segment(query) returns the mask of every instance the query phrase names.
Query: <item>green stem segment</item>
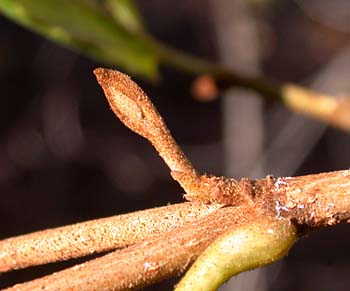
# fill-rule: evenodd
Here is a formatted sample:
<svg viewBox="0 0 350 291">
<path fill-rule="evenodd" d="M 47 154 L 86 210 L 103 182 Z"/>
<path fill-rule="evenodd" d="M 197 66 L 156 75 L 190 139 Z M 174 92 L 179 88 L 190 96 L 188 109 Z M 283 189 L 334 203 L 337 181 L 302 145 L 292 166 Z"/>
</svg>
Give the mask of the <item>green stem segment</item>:
<svg viewBox="0 0 350 291">
<path fill-rule="evenodd" d="M 212 243 L 203 253 L 193 265 L 176 287 L 174 291 L 187 291 L 191 290 L 202 291 L 212 291 L 216 290 L 231 277 L 239 273 L 258 267 L 275 262 L 284 256 L 297 239 L 296 228 L 289 221 L 275 218 L 266 218 L 265 220 L 248 223 L 243 226 L 227 232 Z"/>
<path fill-rule="evenodd" d="M 79 50 L 107 64 L 120 66 L 125 70 L 156 80 L 158 76 L 158 65 L 163 64 L 193 75 L 209 75 L 215 85 L 221 92 L 233 86 L 248 88 L 271 100 L 278 101 L 293 110 L 309 116 L 315 117 L 339 128 L 350 131 L 350 99 L 337 100 L 329 96 L 324 96 L 300 87 L 296 88 L 287 84 L 277 84 L 264 77 L 250 77 L 226 68 L 172 48 L 152 37 L 143 26 L 141 18 L 133 2 L 129 0 L 120 1 L 52 0 L 0 0 L 0 12 L 9 18 L 47 37 L 65 45 Z M 327 104 L 332 104 L 331 108 Z"/>
<path fill-rule="evenodd" d="M 155 39 L 147 33 L 140 33 L 139 37 L 143 39 L 148 46 L 153 48 L 153 50 L 159 59 L 159 62 L 166 65 L 194 75 L 200 75 L 207 74 L 213 77 L 220 88 L 224 90 L 233 86 L 244 87 L 251 89 L 264 96 L 272 100 L 283 102 L 281 86 L 268 79 L 260 77 L 251 77 L 238 73 L 232 71 L 218 64 L 213 63 L 192 55 L 186 53 L 165 44 Z"/>
</svg>

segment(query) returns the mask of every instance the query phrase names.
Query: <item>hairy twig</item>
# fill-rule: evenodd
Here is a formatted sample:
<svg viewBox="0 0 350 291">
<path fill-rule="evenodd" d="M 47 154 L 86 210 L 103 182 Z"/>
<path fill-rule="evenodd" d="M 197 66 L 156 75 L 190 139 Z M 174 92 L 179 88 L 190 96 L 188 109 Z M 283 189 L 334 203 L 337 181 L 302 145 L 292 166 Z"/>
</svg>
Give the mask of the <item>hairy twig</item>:
<svg viewBox="0 0 350 291">
<path fill-rule="evenodd" d="M 176 144 L 158 113 L 143 91 L 125 75 L 111 70 L 97 69 L 95 73 L 106 94 L 113 110 L 128 127 L 150 140 L 171 169 L 172 174 L 188 192 L 185 197 L 196 202 L 163 207 L 79 224 L 8 239 L 0 242 L 0 271 L 6 271 L 27 266 L 85 255 L 91 251 L 103 251 L 121 247 L 125 247 L 96 259 L 30 282 L 20 284 L 5 290 L 30 291 L 47 289 L 60 291 L 77 290 L 91 291 L 96 290 L 133 290 L 182 272 L 188 268 L 208 246 L 221 236 L 204 254 L 199 262 L 179 286 L 179 290 L 183 290 L 199 281 L 208 282 L 208 288 L 215 288 L 230 275 L 258 266 L 272 262 L 284 255 L 297 237 L 316 229 L 333 225 L 350 220 L 350 171 L 348 170 L 297 177 L 285 177 L 275 178 L 269 175 L 265 179 L 255 180 L 245 178 L 239 181 L 222 177 L 199 175 Z M 209 282 L 196 277 L 204 272 L 212 274 L 215 278 Z M 214 269 L 210 268 L 211 262 L 218 266 Z M 223 251 L 222 246 L 234 248 Z"/>
<path fill-rule="evenodd" d="M 113 70 L 99 68 L 94 70 L 97 79 L 104 91 L 108 101 L 112 109 L 117 116 L 127 127 L 149 140 L 158 152 L 170 169 L 172 173 L 184 173 L 183 177 L 179 175 L 174 178 L 179 182 L 187 193 L 192 193 L 191 189 L 199 180 L 199 175 L 186 157 L 176 143 L 159 114 L 145 93 L 126 75 Z"/>
<path fill-rule="evenodd" d="M 178 181 L 185 191 L 187 199 L 191 201 L 212 202 L 227 204 L 238 203 L 247 197 L 241 195 L 239 183 L 235 180 L 222 177 L 216 177 L 204 175 L 199 175 L 176 143 L 162 119 L 147 96 L 138 85 L 131 80 L 127 75 L 111 69 L 98 68 L 94 70 L 96 76 L 98 81 L 102 87 L 109 103 L 112 109 L 116 115 L 127 127 L 149 140 L 169 167 L 173 178 Z"/>
<path fill-rule="evenodd" d="M 250 205 L 220 207 L 212 213 L 205 217 L 169 231 L 129 247 L 112 253 L 94 260 L 36 280 L 15 286 L 7 290 L 27 291 L 40 290 L 45 287 L 51 290 L 130 290 L 145 286 L 182 272 L 220 235 L 230 230 L 251 228 L 252 224 L 270 219 L 276 220 L 285 219 L 296 222 L 297 232 L 301 235 L 312 230 L 337 224 L 350 219 L 350 170 L 296 177 L 274 178 L 270 177 L 256 181 L 250 181 L 253 186 L 254 203 Z M 204 203 L 198 207 L 205 207 Z"/>
<path fill-rule="evenodd" d="M 157 236 L 159 233 L 168 231 L 197 219 L 201 219 L 218 208 L 220 204 L 206 205 L 201 205 L 197 203 L 183 203 L 120 215 L 84 222 L 57 228 L 49 229 L 7 239 L 0 241 L 0 273 L 22 268 L 85 256 L 94 253 L 98 253 L 132 245 L 152 236 Z"/>
<path fill-rule="evenodd" d="M 195 221 L 188 225 L 177 228 L 170 232 L 161 234 L 157 237 L 145 241 L 141 243 L 122 250 L 115 251 L 115 252 L 94 260 L 36 280 L 16 286 L 12 289 L 7 290 L 28 291 L 39 290 L 44 287 L 50 290 L 82 290 L 86 291 L 99 290 L 129 290 L 139 288 L 184 271 L 213 240 L 219 235 L 225 232 L 227 228 L 232 227 L 240 221 L 245 220 L 244 216 L 245 210 L 240 208 L 233 210 L 229 208 L 222 208 L 220 212 L 215 212 L 206 219 Z"/>
</svg>

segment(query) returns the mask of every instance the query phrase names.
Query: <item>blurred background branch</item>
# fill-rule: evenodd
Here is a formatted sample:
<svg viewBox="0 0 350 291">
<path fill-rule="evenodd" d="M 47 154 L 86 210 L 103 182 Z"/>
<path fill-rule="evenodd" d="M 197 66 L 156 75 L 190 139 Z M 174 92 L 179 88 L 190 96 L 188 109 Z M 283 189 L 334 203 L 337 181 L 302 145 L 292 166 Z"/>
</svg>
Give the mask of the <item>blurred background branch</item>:
<svg viewBox="0 0 350 291">
<path fill-rule="evenodd" d="M 249 77 L 240 70 L 234 71 L 221 66 L 190 55 L 168 46 L 152 37 L 147 31 L 135 4 L 132 0 L 106 0 L 102 1 L 84 0 L 75 1 L 61 0 L 1 0 L 0 9 L 4 15 L 50 39 L 77 50 L 93 58 L 110 66 L 117 66 L 126 71 L 139 74 L 149 79 L 156 79 L 159 75 L 158 68 L 160 64 L 174 67 L 188 73 L 199 75 L 210 75 L 221 91 L 236 86 L 251 89 L 264 96 L 280 102 L 292 110 L 321 120 L 334 126 L 350 131 L 350 97 L 343 96 L 340 101 L 331 96 L 322 95 L 306 89 L 292 85 L 284 84 L 279 85 L 263 77 Z M 239 59 L 238 53 L 233 52 L 227 56 L 233 59 Z"/>
</svg>

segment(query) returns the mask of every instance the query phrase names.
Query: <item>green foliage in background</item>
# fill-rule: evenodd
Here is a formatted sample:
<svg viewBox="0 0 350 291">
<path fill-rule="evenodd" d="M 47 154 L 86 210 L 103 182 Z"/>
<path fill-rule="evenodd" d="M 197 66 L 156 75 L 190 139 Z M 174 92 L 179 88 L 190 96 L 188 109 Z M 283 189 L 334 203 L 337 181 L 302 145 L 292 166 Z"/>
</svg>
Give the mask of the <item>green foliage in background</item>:
<svg viewBox="0 0 350 291">
<path fill-rule="evenodd" d="M 0 0 L 0 12 L 9 18 L 22 25 L 33 30 L 50 39 L 86 54 L 110 66 L 116 66 L 131 73 L 135 73 L 151 79 L 157 78 L 158 61 L 153 46 L 146 40 L 144 27 L 141 18 L 132 0 L 105 0 L 101 1 L 85 0 Z"/>
</svg>

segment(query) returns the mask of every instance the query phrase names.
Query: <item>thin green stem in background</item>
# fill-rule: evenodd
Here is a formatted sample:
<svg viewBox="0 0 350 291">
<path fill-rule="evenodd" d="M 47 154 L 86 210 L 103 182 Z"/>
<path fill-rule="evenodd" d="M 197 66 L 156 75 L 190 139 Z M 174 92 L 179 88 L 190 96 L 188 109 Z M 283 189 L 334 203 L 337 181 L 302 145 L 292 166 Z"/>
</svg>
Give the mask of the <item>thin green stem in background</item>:
<svg viewBox="0 0 350 291">
<path fill-rule="evenodd" d="M 9 18 L 31 29 L 48 38 L 88 55 L 105 64 L 130 73 L 139 75 L 154 81 L 160 77 L 158 68 L 160 64 L 175 68 L 196 77 L 203 75 L 209 75 L 216 87 L 219 94 L 225 90 L 234 86 L 247 88 L 255 91 L 266 98 L 281 103 L 292 110 L 317 119 L 350 132 L 350 98 L 336 99 L 331 96 L 321 95 L 299 86 L 284 84 L 277 84 L 263 77 L 250 77 L 227 69 L 221 66 L 190 55 L 168 46 L 152 37 L 147 31 L 133 0 L 104 0 L 98 1 L 76 0 L 0 0 L 0 11 Z"/>
</svg>

